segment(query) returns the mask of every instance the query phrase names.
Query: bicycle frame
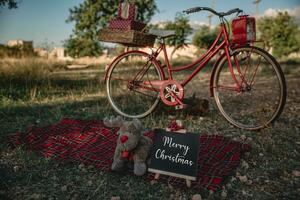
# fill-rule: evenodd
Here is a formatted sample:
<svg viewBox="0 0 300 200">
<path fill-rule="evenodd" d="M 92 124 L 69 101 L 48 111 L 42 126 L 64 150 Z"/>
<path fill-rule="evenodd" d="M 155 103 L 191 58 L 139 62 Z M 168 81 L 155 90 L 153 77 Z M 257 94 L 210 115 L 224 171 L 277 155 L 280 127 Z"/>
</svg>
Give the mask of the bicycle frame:
<svg viewBox="0 0 300 200">
<path fill-rule="evenodd" d="M 233 79 L 237 86 L 231 89 L 238 91 L 241 86 L 234 73 L 232 63 L 230 57 L 231 51 L 230 44 L 226 27 L 224 23 L 221 24 L 221 29 L 217 37 L 211 46 L 204 55 L 203 55 L 198 59 L 192 63 L 185 66 L 175 67 L 177 68 L 172 68 L 170 61 L 167 54 L 166 46 L 164 42 L 161 42 L 159 48 L 153 53 L 151 58 L 152 60 L 156 60 L 158 56 L 162 51 L 164 55 L 164 60 L 167 67 L 168 77 L 169 81 L 173 80 L 173 72 L 177 72 L 189 69 L 197 65 L 198 65 L 195 70 L 180 83 L 183 87 L 187 85 L 206 65 L 222 48 L 224 51 L 223 55 L 221 57 L 225 56 L 227 57 L 229 66 L 228 66 Z M 222 41 L 219 45 L 218 43 L 222 38 Z M 162 67 L 159 63 L 161 69 L 163 68 Z M 155 84 L 156 85 L 160 83 Z M 239 66 L 238 69 L 239 71 Z"/>
<path fill-rule="evenodd" d="M 166 45 L 163 40 L 160 42 L 160 46 L 153 53 L 149 55 L 149 60 L 156 64 L 157 67 L 159 67 L 159 71 L 162 73 L 163 79 L 162 81 L 158 81 L 144 82 L 143 85 L 138 86 L 147 90 L 154 90 L 158 92 L 160 91 L 161 87 L 165 82 L 169 81 L 173 81 L 173 73 L 183 71 L 191 68 L 198 65 L 194 71 L 183 80 L 180 84 L 184 87 L 197 75 L 216 54 L 223 49 L 224 51 L 223 53 L 216 62 L 215 65 L 216 67 L 222 58 L 226 57 L 228 61 L 228 67 L 232 77 L 236 85 L 235 87 L 226 87 L 226 89 L 235 91 L 240 92 L 241 90 L 241 86 L 243 82 L 244 78 L 240 70 L 239 63 L 235 62 L 239 75 L 240 74 L 242 81 L 241 83 L 238 81 L 236 75 L 234 73 L 232 62 L 230 58 L 232 52 L 231 45 L 229 39 L 229 35 L 226 26 L 224 22 L 220 24 L 221 29 L 217 37 L 211 46 L 204 55 L 203 55 L 198 59 L 192 63 L 187 65 L 174 68 L 171 66 L 170 61 L 167 54 Z M 162 51 L 164 55 L 164 61 L 166 65 L 167 69 L 168 77 L 166 77 L 161 63 L 157 61 L 157 57 Z M 210 87 L 211 95 L 213 97 L 213 82 L 214 68 L 211 75 Z M 112 67 L 115 62 L 126 53 L 125 53 L 117 57 L 108 68 Z M 130 52 L 145 53 L 140 51 L 132 51 Z M 136 77 L 134 76 L 132 81 L 133 83 Z M 145 65 L 141 70 L 141 73 L 144 69 Z M 107 77 L 107 73 L 105 76 L 105 82 Z M 221 40 L 220 44 L 217 43 Z"/>
</svg>

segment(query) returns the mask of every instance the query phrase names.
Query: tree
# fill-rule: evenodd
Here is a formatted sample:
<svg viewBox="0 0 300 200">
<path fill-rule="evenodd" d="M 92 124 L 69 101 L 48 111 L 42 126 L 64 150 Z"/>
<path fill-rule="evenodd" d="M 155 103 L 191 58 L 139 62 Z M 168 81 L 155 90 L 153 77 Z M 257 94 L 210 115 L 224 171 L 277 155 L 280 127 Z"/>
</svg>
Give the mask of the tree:
<svg viewBox="0 0 300 200">
<path fill-rule="evenodd" d="M 17 8 L 17 2 L 14 0 L 0 0 L 0 7 L 4 7 L 4 6 L 8 5 L 9 10 L 10 9 Z"/>
<path fill-rule="evenodd" d="M 70 9 L 70 15 L 66 22 L 75 22 L 75 26 L 73 30 L 73 33 L 67 41 L 65 41 L 65 46 L 70 56 L 76 57 L 91 56 L 97 56 L 101 54 L 102 50 L 100 42 L 98 40 L 98 32 L 100 28 L 106 27 L 109 21 L 114 18 L 117 12 L 119 1 L 117 0 L 85 0 L 83 3 Z M 156 4 L 154 0 L 135 0 L 134 2 L 138 7 L 138 20 L 146 23 L 150 21 L 151 17 L 153 16 L 157 9 Z"/>
<path fill-rule="evenodd" d="M 287 56 L 292 53 L 300 50 L 300 42 L 298 38 L 300 32 L 294 18 L 290 16 L 287 12 L 279 12 L 276 17 L 264 17 L 258 21 L 258 27 L 260 34 L 260 39 L 264 41 L 268 49 L 272 48 L 274 56 L 280 57 Z"/>
<path fill-rule="evenodd" d="M 219 28 L 210 29 L 210 27 L 205 25 L 203 25 L 196 33 L 193 38 L 193 44 L 199 48 L 204 48 L 206 49 L 212 45 L 212 44 L 215 40 L 218 35 L 219 29 Z"/>
<path fill-rule="evenodd" d="M 167 44 L 174 47 L 174 49 L 172 52 L 170 57 L 172 58 L 174 54 L 177 50 L 186 46 L 187 46 L 187 37 L 192 33 L 192 29 L 189 23 L 189 19 L 183 15 L 179 13 L 177 13 L 174 22 L 169 22 L 165 25 L 165 29 L 168 30 L 174 30 L 176 34 L 175 36 L 166 40 L 166 44 Z"/>
</svg>

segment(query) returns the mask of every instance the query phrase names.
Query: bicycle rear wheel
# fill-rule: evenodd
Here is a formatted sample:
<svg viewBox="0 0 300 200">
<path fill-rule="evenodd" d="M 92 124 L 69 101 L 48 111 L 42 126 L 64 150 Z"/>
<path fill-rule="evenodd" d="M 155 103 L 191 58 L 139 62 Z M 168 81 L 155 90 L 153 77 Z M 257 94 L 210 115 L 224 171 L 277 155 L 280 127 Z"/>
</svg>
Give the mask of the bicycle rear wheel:
<svg viewBox="0 0 300 200">
<path fill-rule="evenodd" d="M 123 116 L 130 118 L 142 118 L 147 116 L 155 109 L 158 104 L 160 100 L 159 92 L 150 82 L 162 80 L 162 76 L 161 72 L 157 66 L 150 60 L 150 56 L 146 53 L 138 51 L 134 51 L 132 52 L 128 52 L 114 61 L 113 65 L 109 69 L 107 75 L 106 88 L 109 102 L 116 112 Z"/>
<path fill-rule="evenodd" d="M 250 46 L 236 49 L 232 52 L 231 60 L 233 67 L 233 71 L 241 87 L 237 89 L 236 82 L 234 81 L 228 66 L 228 61 L 227 56 L 223 58 L 216 69 L 213 86 L 214 97 L 218 108 L 223 116 L 233 125 L 240 128 L 250 130 L 256 130 L 267 127 L 271 123 L 282 113 L 286 99 L 286 82 L 282 71 L 279 65 L 273 57 L 265 51 L 259 48 Z"/>
</svg>

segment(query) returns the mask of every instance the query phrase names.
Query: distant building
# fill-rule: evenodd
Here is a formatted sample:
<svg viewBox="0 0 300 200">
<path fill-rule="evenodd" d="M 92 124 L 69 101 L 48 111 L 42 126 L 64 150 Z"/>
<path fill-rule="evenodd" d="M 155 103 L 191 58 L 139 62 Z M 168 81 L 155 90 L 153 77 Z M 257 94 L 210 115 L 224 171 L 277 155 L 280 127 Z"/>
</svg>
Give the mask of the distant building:
<svg viewBox="0 0 300 200">
<path fill-rule="evenodd" d="M 64 48 L 58 48 L 56 47 L 50 52 L 49 57 L 54 58 L 62 58 L 66 57 L 66 53 Z"/>
<path fill-rule="evenodd" d="M 10 40 L 7 42 L 7 46 L 12 47 L 20 47 L 22 49 L 32 49 L 33 51 L 33 41 L 17 40 Z"/>
<path fill-rule="evenodd" d="M 42 48 L 34 48 L 34 50 L 35 54 L 39 57 L 42 57 L 47 58 L 49 54 L 48 51 Z"/>
<path fill-rule="evenodd" d="M 65 49 L 64 48 L 60 48 L 56 47 L 49 53 L 49 58 L 56 58 L 60 60 L 72 60 L 72 58 L 68 56 Z"/>
</svg>

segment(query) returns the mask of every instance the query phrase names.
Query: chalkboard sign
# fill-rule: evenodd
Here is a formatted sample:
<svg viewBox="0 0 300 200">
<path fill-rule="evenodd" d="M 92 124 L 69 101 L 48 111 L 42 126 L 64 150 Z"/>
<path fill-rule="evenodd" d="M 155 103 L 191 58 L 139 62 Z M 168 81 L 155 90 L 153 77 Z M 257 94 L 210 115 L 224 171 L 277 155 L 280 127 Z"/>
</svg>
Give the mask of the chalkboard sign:
<svg viewBox="0 0 300 200">
<path fill-rule="evenodd" d="M 187 133 L 185 134 L 173 132 L 166 132 L 165 130 L 157 129 L 155 132 L 154 144 L 152 148 L 151 161 L 148 171 L 153 173 L 157 173 L 182 178 L 189 180 L 195 181 L 197 177 L 198 161 L 199 138 L 199 134 Z"/>
</svg>

